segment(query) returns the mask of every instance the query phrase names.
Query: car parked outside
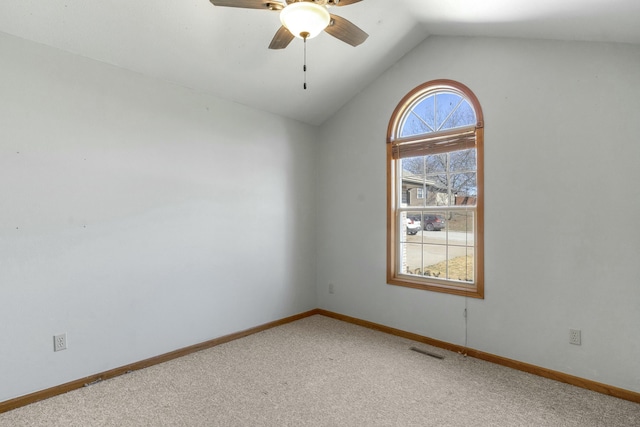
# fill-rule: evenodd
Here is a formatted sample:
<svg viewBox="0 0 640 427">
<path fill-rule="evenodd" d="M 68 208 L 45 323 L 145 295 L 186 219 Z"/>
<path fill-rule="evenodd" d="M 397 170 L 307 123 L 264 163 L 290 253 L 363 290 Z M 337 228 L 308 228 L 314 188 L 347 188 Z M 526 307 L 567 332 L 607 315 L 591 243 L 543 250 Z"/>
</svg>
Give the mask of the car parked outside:
<svg viewBox="0 0 640 427">
<path fill-rule="evenodd" d="M 439 231 L 445 228 L 445 220 L 443 216 L 439 215 L 424 214 L 423 218 L 424 230 L 433 231 Z"/>
<path fill-rule="evenodd" d="M 409 217 L 407 217 L 406 224 L 407 235 L 415 235 L 415 234 L 422 229 L 420 221 Z"/>
<path fill-rule="evenodd" d="M 444 216 L 435 214 L 429 214 L 425 213 L 421 215 L 418 214 L 408 215 L 408 220 L 410 219 L 423 225 L 423 229 L 429 231 L 439 231 L 445 228 L 446 224 Z"/>
</svg>

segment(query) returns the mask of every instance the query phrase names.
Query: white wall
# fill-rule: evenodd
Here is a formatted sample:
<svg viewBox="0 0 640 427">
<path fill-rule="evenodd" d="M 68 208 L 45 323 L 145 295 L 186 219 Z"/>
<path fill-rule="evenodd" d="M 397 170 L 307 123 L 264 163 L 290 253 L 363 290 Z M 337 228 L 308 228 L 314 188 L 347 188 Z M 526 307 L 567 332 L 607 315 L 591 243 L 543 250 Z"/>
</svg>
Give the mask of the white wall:
<svg viewBox="0 0 640 427">
<path fill-rule="evenodd" d="M 431 37 L 391 68 L 322 127 L 318 169 L 318 293 L 319 307 L 461 345 L 465 342 L 464 306 L 468 304 L 468 347 L 635 391 L 640 392 L 640 226 L 640 140 L 640 46 L 519 40 Z M 390 115 L 401 98 L 415 86 L 438 77 L 458 80 L 471 88 L 479 98 L 485 117 L 485 240 L 486 299 L 478 300 L 387 285 L 385 281 L 386 201 L 385 137 Z M 582 346 L 568 345 L 569 328 L 582 329 Z M 335 294 L 327 293 L 330 281 L 335 287 Z"/>
<path fill-rule="evenodd" d="M 23 40 L 0 34 L 0 302 L 0 402 L 5 400 L 281 318 L 316 307 L 314 227 L 314 145 L 317 129 Z M 66 331 L 69 349 L 54 354 L 52 336 Z"/>
</svg>

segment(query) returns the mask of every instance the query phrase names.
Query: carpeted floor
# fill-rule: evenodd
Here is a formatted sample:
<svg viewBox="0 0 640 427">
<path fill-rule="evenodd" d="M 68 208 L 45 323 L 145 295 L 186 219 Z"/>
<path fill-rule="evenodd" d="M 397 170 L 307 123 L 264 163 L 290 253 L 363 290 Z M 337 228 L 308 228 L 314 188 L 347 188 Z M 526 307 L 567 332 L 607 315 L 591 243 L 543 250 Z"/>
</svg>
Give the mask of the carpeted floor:
<svg viewBox="0 0 640 427">
<path fill-rule="evenodd" d="M 640 405 L 510 369 L 332 319 L 317 315 L 159 365 L 138 371 L 5 413 L 0 415 L 0 427 L 35 426 L 411 426 L 579 426 L 640 426 Z M 444 356 L 443 361 L 408 349 L 413 346 Z"/>
</svg>

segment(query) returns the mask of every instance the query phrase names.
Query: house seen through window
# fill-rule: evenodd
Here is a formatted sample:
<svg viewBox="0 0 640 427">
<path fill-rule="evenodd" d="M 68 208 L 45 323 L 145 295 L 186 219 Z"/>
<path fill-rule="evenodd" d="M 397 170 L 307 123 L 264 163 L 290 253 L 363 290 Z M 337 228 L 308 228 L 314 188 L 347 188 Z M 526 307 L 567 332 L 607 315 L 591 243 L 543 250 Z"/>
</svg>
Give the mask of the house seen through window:
<svg viewBox="0 0 640 427">
<path fill-rule="evenodd" d="M 440 80 L 426 83 L 411 91 L 398 105 L 392 116 L 387 137 L 388 187 L 388 256 L 387 281 L 392 284 L 483 298 L 484 289 L 483 280 L 483 224 L 482 169 L 483 117 L 478 100 L 466 86 L 454 81 Z"/>
</svg>

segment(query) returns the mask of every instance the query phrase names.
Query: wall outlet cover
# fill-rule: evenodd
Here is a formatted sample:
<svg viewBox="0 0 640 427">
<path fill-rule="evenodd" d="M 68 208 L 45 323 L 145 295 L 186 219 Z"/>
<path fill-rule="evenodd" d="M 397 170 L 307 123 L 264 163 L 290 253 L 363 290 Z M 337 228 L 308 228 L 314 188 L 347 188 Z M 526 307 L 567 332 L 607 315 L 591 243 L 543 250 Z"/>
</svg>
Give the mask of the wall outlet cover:
<svg viewBox="0 0 640 427">
<path fill-rule="evenodd" d="M 65 350 L 67 347 L 67 340 L 66 333 L 62 333 L 64 334 L 54 335 L 54 351 L 58 351 Z"/>
<path fill-rule="evenodd" d="M 574 329 L 570 329 L 569 339 L 569 343 L 572 344 L 577 345 L 581 345 L 581 330 Z"/>
</svg>

